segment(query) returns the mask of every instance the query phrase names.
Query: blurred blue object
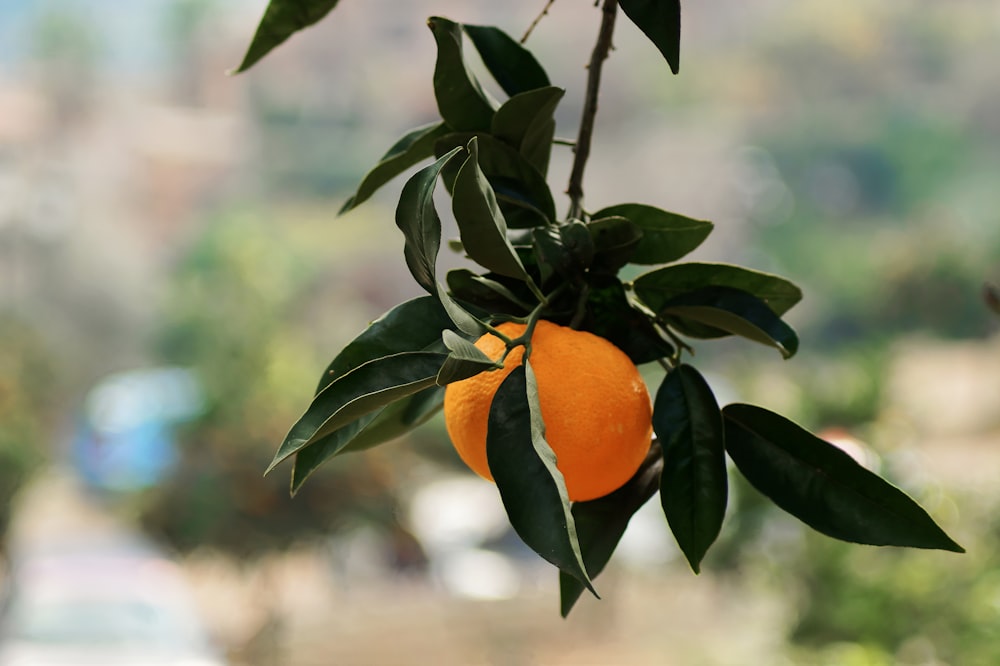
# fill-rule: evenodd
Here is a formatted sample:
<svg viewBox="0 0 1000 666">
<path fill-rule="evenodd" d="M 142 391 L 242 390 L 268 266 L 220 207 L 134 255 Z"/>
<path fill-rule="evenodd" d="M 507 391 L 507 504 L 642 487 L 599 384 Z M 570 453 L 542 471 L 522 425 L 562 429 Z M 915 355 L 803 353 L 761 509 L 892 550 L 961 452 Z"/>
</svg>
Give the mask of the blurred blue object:
<svg viewBox="0 0 1000 666">
<path fill-rule="evenodd" d="M 112 375 L 95 385 L 88 394 L 82 418 L 78 421 L 72 444 L 71 456 L 74 467 L 88 486 L 102 490 L 123 492 L 143 489 L 155 485 L 171 472 L 177 460 L 174 433 L 176 426 L 197 416 L 204 410 L 203 392 L 197 378 L 188 369 L 167 367 L 138 370 Z"/>
</svg>

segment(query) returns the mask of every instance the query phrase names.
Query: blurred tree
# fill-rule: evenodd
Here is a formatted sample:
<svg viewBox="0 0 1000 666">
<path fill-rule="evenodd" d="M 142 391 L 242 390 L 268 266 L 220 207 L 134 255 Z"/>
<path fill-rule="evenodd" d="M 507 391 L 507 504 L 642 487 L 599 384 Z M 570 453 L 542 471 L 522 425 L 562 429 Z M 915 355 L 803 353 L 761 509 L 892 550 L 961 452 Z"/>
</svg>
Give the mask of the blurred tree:
<svg viewBox="0 0 1000 666">
<path fill-rule="evenodd" d="M 40 332 L 11 313 L 0 312 L 0 538 L 6 533 L 14 497 L 45 459 L 53 454 L 51 442 L 55 441 L 60 423 L 57 415 L 62 404 L 63 391 L 56 368 L 58 364 L 52 350 L 47 347 Z"/>
<path fill-rule="evenodd" d="M 357 520 L 395 526 L 396 503 L 390 468 L 372 456 L 354 455 L 341 466 L 316 472 L 321 481 L 304 488 L 293 501 L 289 496 L 287 480 L 275 475 L 263 477 L 274 443 L 298 413 L 297 394 L 313 377 L 321 346 L 311 336 L 312 298 L 322 297 L 330 276 L 321 270 L 320 249 L 310 242 L 318 220 L 287 209 L 274 215 L 283 219 L 279 228 L 262 214 L 221 213 L 215 217 L 178 263 L 165 309 L 158 346 L 160 357 L 167 363 L 192 367 L 202 379 L 208 403 L 207 413 L 180 432 L 181 458 L 176 474 L 138 499 L 137 509 L 142 526 L 182 550 L 208 546 L 246 557 L 286 547 L 298 540 L 326 537 L 337 527 Z M 340 302 L 332 310 L 367 311 L 362 295 L 343 291 L 327 294 Z"/>
</svg>

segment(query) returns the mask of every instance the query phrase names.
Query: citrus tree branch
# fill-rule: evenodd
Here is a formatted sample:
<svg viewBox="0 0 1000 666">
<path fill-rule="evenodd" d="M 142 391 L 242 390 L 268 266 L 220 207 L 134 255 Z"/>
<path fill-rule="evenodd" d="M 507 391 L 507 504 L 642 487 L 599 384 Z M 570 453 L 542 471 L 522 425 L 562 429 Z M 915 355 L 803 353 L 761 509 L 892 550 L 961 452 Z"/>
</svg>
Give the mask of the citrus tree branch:
<svg viewBox="0 0 1000 666">
<path fill-rule="evenodd" d="M 590 151 L 591 141 L 597 109 L 602 68 L 611 48 L 618 3 L 617 0 L 604 0 L 602 7 L 602 19 L 599 33 L 593 49 L 588 67 L 587 86 L 578 136 L 574 150 L 574 158 L 567 193 L 570 198 L 569 219 L 582 219 L 583 211 L 583 176 Z"/>
</svg>

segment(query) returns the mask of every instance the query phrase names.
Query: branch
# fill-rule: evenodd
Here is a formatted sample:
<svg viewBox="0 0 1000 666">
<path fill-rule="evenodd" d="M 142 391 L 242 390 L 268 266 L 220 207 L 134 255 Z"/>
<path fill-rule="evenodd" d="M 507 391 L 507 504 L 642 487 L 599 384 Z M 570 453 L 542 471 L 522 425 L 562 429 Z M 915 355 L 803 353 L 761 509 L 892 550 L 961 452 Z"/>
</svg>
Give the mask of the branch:
<svg viewBox="0 0 1000 666">
<path fill-rule="evenodd" d="M 604 0 L 602 8 L 602 20 L 599 32 L 588 67 L 587 86 L 578 137 L 574 151 L 574 158 L 567 193 L 570 198 L 569 219 L 582 219 L 583 211 L 583 176 L 589 154 L 597 109 L 602 67 L 610 52 L 618 4 L 617 0 Z"/>
<path fill-rule="evenodd" d="M 520 44 L 525 44 L 533 31 L 541 21 L 543 17 L 547 15 L 550 8 L 554 4 L 555 0 L 547 0 L 546 4 L 530 25 L 520 40 Z"/>
</svg>

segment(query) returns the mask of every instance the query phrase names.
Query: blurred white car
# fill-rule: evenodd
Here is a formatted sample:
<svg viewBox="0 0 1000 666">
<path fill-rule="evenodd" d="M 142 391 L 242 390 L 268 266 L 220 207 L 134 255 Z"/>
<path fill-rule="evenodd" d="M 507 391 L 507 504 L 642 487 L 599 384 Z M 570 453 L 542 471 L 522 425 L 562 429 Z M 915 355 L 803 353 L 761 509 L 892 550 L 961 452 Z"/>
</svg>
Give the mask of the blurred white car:
<svg viewBox="0 0 1000 666">
<path fill-rule="evenodd" d="M 224 666 L 224 661 L 214 651 L 188 594 L 187 583 L 174 563 L 161 557 L 145 555 L 104 553 L 42 556 L 20 563 L 13 572 L 0 624 L 0 666 Z"/>
</svg>

